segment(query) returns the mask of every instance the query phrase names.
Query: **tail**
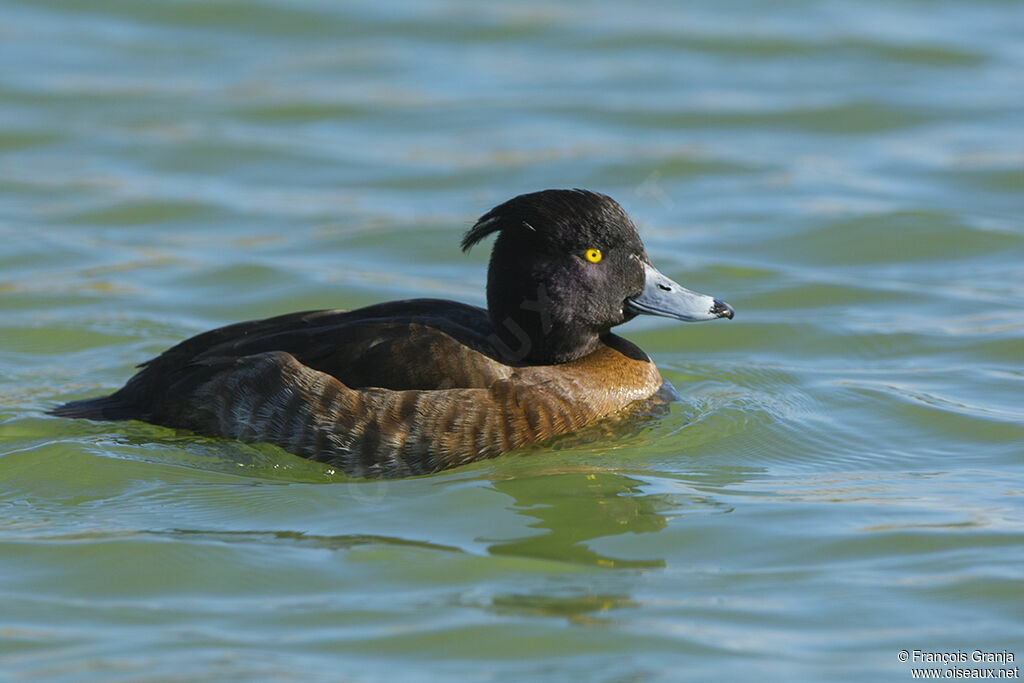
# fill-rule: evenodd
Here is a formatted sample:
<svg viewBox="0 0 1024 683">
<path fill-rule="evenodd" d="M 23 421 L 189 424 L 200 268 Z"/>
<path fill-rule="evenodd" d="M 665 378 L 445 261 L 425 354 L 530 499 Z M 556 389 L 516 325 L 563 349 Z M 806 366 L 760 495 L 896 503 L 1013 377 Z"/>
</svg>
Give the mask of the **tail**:
<svg viewBox="0 0 1024 683">
<path fill-rule="evenodd" d="M 55 416 L 73 418 L 82 418 L 96 420 L 116 420 L 139 419 L 143 417 L 137 409 L 123 401 L 120 392 L 105 396 L 68 402 L 47 412 Z"/>
</svg>

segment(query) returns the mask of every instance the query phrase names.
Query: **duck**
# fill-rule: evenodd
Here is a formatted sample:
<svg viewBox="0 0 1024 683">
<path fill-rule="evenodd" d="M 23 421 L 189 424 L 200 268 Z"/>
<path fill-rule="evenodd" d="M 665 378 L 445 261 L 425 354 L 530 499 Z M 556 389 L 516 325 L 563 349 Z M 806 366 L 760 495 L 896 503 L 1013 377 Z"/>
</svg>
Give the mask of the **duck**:
<svg viewBox="0 0 1024 683">
<path fill-rule="evenodd" d="M 389 478 L 428 474 L 489 458 L 586 427 L 652 398 L 667 385 L 647 353 L 610 330 L 643 314 L 690 322 L 734 318 L 734 309 L 722 300 L 686 289 L 658 271 L 650 261 L 635 225 L 620 205 L 607 195 L 587 190 L 550 189 L 516 196 L 483 214 L 461 238 L 463 251 L 496 234 L 487 270 L 486 309 L 453 301 L 424 298 L 381 303 L 354 310 L 314 310 L 227 325 L 189 338 L 139 366 L 140 370 L 113 394 L 64 403 L 50 411 L 54 416 L 95 420 L 136 420 L 214 437 L 273 444 L 293 454 L 328 464 L 356 478 Z"/>
</svg>

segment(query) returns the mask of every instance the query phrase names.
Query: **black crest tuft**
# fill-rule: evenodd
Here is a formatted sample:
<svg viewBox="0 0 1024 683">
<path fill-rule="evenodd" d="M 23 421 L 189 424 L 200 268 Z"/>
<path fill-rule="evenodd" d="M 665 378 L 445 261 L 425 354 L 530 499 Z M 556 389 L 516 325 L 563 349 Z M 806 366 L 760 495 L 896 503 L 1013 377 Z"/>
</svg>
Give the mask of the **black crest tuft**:
<svg viewBox="0 0 1024 683">
<path fill-rule="evenodd" d="M 547 232 L 569 222 L 584 224 L 607 217 L 611 214 L 616 218 L 631 224 L 621 207 L 611 198 L 602 194 L 580 189 L 552 189 L 517 196 L 492 209 L 482 216 L 464 236 L 461 243 L 462 250 L 467 251 L 474 245 L 492 233 L 511 228 L 516 228 L 536 232 L 542 231 Z"/>
</svg>

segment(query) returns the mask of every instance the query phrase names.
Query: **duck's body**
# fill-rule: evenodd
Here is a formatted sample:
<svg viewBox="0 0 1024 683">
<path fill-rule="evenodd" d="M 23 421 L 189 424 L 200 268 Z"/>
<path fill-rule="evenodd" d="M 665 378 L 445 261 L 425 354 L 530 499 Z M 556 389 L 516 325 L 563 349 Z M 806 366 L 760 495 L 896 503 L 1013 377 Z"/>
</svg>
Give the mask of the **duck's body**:
<svg viewBox="0 0 1024 683">
<path fill-rule="evenodd" d="M 517 197 L 486 214 L 463 240 L 465 249 L 490 232 L 501 230 L 492 258 L 488 286 L 489 311 L 455 302 L 427 299 L 384 303 L 354 311 L 312 311 L 229 325 L 190 338 L 148 362 L 121 390 L 105 397 L 69 403 L 54 410 L 56 415 L 97 419 L 134 419 L 247 441 L 272 443 L 300 456 L 328 462 L 355 476 L 400 476 L 432 472 L 489 457 L 583 427 L 656 394 L 663 384 L 657 368 L 638 347 L 608 331 L 641 311 L 696 320 L 733 316 L 722 302 L 686 291 L 651 268 L 629 219 L 609 197 L 581 191 L 549 191 Z M 661 310 L 674 285 L 686 311 Z"/>
</svg>

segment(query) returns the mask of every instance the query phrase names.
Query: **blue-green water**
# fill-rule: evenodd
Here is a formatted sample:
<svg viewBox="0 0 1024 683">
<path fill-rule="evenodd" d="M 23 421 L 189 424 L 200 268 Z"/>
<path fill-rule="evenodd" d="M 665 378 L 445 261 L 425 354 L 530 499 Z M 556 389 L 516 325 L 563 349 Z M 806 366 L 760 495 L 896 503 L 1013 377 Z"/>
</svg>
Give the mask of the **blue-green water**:
<svg viewBox="0 0 1024 683">
<path fill-rule="evenodd" d="M 1008 651 L 1024 659 L 1024 9 L 1016 0 L 558 3 L 101 0 L 3 2 L 0 9 L 0 678 L 85 680 L 282 679 L 293 680 L 737 680 L 911 680 L 898 651 Z M 636 432 L 568 441 L 429 477 L 387 482 L 353 481 L 270 447 L 201 438 L 153 426 L 64 420 L 44 415 L 56 402 L 113 390 L 143 361 L 186 336 L 229 322 L 308 308 L 353 307 L 394 298 L 431 295 L 482 304 L 487 249 L 461 255 L 456 242 L 477 215 L 520 191 L 577 186 L 607 192 L 636 219 L 653 261 L 671 278 L 734 304 L 737 318 L 693 327 L 656 319 L 632 322 L 621 332 L 647 350 L 683 397 L 670 414 Z"/>
</svg>

